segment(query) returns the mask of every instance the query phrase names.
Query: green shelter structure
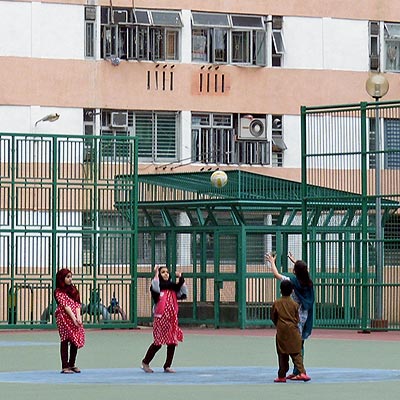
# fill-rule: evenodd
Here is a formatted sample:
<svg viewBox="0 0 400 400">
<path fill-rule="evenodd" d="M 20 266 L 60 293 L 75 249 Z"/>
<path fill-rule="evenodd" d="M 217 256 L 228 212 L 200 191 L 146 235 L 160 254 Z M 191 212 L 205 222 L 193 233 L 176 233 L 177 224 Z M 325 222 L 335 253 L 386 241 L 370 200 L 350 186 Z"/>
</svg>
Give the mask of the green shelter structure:
<svg viewBox="0 0 400 400">
<path fill-rule="evenodd" d="M 278 265 L 284 273 L 291 273 L 292 267 L 287 255 L 290 250 L 299 259 L 304 253 L 309 255 L 307 260 L 316 289 L 316 304 L 315 325 L 322 327 L 361 327 L 363 314 L 363 283 L 367 277 L 361 269 L 361 211 L 365 205 L 360 195 L 238 170 L 227 171 L 228 183 L 222 188 L 214 188 L 210 182 L 212 172 L 203 172 L 138 175 L 138 235 L 136 293 L 138 324 L 151 323 L 151 304 L 148 292 L 154 266 L 167 265 L 172 272 L 182 271 L 189 287 L 190 297 L 180 304 L 180 321 L 187 324 L 245 328 L 253 326 L 271 326 L 270 309 L 272 303 L 279 294 L 279 286 L 265 260 L 265 252 L 276 252 Z M 130 204 L 117 199 L 125 197 L 118 188 L 128 177 L 116 177 L 115 206 L 123 216 L 131 208 Z M 384 201 L 382 207 L 387 218 L 399 207 L 398 202 Z M 305 193 L 320 201 L 310 202 L 305 210 Z M 325 247 L 311 239 L 323 234 Z M 326 252 L 333 251 L 332 240 L 336 243 L 336 253 L 326 258 Z M 375 203 L 371 202 L 366 208 L 373 209 Z"/>
</svg>

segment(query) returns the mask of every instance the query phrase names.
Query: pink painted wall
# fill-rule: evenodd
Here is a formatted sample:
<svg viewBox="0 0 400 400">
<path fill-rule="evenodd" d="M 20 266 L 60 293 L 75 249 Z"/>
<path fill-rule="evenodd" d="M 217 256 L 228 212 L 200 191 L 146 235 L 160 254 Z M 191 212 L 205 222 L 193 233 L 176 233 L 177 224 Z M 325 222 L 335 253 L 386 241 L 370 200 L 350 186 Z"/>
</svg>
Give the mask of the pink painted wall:
<svg viewBox="0 0 400 400">
<path fill-rule="evenodd" d="M 218 12 L 247 13 L 265 15 L 308 16 L 313 17 L 323 17 L 376 20 L 400 20 L 400 2 L 392 0 L 361 0 L 353 2 L 346 0 L 309 0 L 305 1 L 291 0 L 217 0 L 203 0 L 199 1 L 189 0 L 112 0 L 113 7 L 132 7 L 132 5 L 138 8 L 171 9 L 186 9 L 201 10 L 213 12 Z M 86 0 L 33 0 L 33 2 L 69 4 L 88 4 Z M 98 5 L 110 6 L 110 0 L 98 0 Z M 28 1 L 26 0 L 13 0 L 16 1 Z"/>
<path fill-rule="evenodd" d="M 178 64 L 171 70 L 171 64 L 162 64 L 156 69 L 156 63 L 122 61 L 118 67 L 113 67 L 109 61 L 91 61 L 36 59 L 8 57 L 0 59 L 0 76 L 7 76 L 7 80 L 1 82 L 0 105 L 30 105 L 72 107 L 91 107 L 136 109 L 221 111 L 263 113 L 298 114 L 301 105 L 318 105 L 351 103 L 370 100 L 365 90 L 365 82 L 368 77 L 368 72 L 360 72 L 263 68 L 244 68 L 232 66 L 220 66 L 219 71 L 211 70 L 212 79 L 216 73 L 220 82 L 223 74 L 225 81 L 225 90 L 223 94 L 219 87 L 217 93 L 213 93 L 214 85 L 210 93 L 199 91 L 199 73 L 206 74 L 200 65 Z M 400 92 L 400 83 L 396 74 L 387 74 L 391 86 L 385 100 L 397 99 Z M 155 70 L 166 71 L 168 79 L 166 91 L 154 86 Z M 173 72 L 173 90 L 169 89 L 169 72 Z M 147 89 L 148 75 L 150 73 L 150 89 Z"/>
</svg>

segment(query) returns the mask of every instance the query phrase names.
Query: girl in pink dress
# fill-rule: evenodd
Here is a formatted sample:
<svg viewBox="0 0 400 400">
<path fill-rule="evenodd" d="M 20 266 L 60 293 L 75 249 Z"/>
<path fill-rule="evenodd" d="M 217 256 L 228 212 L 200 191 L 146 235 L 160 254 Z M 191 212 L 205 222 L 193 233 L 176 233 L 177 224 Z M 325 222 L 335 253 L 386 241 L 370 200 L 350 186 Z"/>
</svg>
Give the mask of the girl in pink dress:
<svg viewBox="0 0 400 400">
<path fill-rule="evenodd" d="M 61 373 L 70 374 L 81 372 L 79 368 L 75 366 L 75 363 L 78 349 L 83 347 L 85 343 L 85 333 L 82 322 L 81 311 L 81 303 L 78 289 L 72 283 L 72 272 L 65 268 L 58 271 L 56 275 L 56 288 L 54 294 L 56 300 L 57 306 L 55 313 L 56 321 L 60 337 L 60 351 L 62 368 Z"/>
<path fill-rule="evenodd" d="M 150 367 L 150 363 L 162 345 L 167 345 L 167 356 L 163 367 L 165 373 L 173 373 L 175 372 L 171 367 L 176 346 L 183 341 L 183 333 L 178 324 L 178 299 L 185 299 L 187 295 L 187 288 L 183 276 L 178 271 L 176 274 L 178 282 L 171 281 L 169 272 L 167 267 L 154 268 L 155 275 L 152 281 L 150 290 L 155 304 L 154 308 L 153 331 L 153 342 L 150 346 L 142 362 L 142 369 L 147 373 L 155 372 Z"/>
</svg>

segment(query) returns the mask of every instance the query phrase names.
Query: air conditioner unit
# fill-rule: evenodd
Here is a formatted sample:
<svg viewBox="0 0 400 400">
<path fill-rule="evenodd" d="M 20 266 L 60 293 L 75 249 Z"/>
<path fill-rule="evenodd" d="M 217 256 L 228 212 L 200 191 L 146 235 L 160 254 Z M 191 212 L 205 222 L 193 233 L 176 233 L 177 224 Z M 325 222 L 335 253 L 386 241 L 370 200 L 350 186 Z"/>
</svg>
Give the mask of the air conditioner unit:
<svg viewBox="0 0 400 400">
<path fill-rule="evenodd" d="M 118 128 L 127 128 L 128 124 L 128 113 L 126 112 L 112 112 L 111 115 L 111 127 Z"/>
<path fill-rule="evenodd" d="M 240 122 L 239 133 L 238 138 L 244 140 L 257 140 L 261 141 L 263 140 L 267 140 L 266 120 L 261 118 L 245 117 L 241 117 Z"/>
<path fill-rule="evenodd" d="M 114 10 L 113 13 L 113 20 L 114 24 L 123 24 L 128 23 L 128 11 L 126 10 Z"/>
</svg>

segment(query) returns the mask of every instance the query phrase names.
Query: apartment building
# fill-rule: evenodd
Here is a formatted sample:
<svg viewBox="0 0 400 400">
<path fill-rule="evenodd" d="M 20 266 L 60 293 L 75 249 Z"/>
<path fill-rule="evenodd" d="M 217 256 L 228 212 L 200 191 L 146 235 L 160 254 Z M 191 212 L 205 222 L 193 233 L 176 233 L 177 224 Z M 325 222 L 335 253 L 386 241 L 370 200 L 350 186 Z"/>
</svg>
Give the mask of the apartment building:
<svg viewBox="0 0 400 400">
<path fill-rule="evenodd" d="M 139 159 L 141 172 L 167 172 L 172 168 L 176 172 L 212 165 L 246 169 L 261 173 L 299 179 L 300 155 L 300 105 L 343 104 L 370 100 L 365 90 L 365 82 L 371 70 L 385 72 L 391 86 L 386 99 L 396 99 L 399 86 L 396 73 L 400 68 L 400 7 L 391 1 L 363 1 L 363 8 L 338 1 L 307 3 L 253 0 L 244 2 L 120 0 L 22 1 L 0 1 L 0 14 L 6 17 L 0 27 L 0 68 L 2 79 L 0 95 L 1 132 L 44 132 L 107 135 L 134 135 L 139 138 Z M 36 122 L 52 112 L 61 117 L 54 123 Z"/>
</svg>

